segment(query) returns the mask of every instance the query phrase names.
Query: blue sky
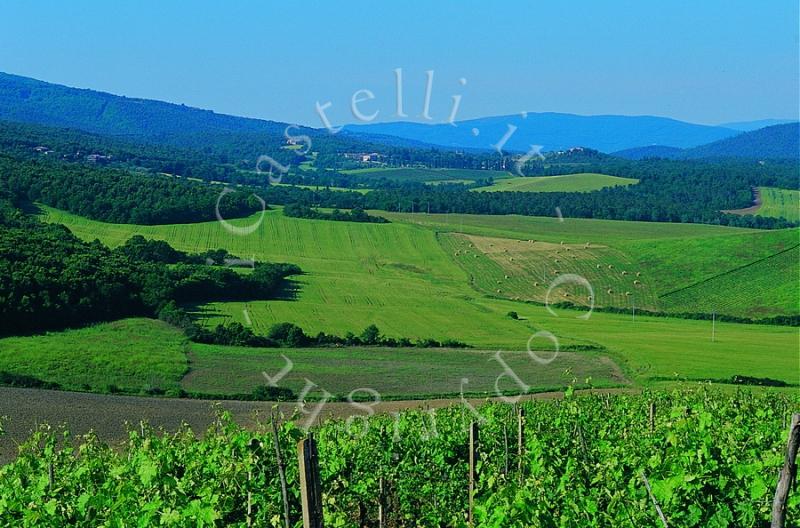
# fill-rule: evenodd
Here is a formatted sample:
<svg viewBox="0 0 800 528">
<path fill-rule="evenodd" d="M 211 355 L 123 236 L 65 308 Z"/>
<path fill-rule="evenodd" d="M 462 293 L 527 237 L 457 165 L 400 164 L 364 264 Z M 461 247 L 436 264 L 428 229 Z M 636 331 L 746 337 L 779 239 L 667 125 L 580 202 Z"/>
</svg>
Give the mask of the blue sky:
<svg viewBox="0 0 800 528">
<path fill-rule="evenodd" d="M 0 71 L 130 96 L 165 100 L 235 114 L 320 126 L 314 103 L 333 103 L 327 112 L 334 124 L 355 121 L 349 108 L 355 91 L 368 88 L 376 97 L 359 105 L 364 114 L 379 111 L 377 121 L 396 120 L 395 68 L 402 68 L 404 104 L 408 119 L 420 119 L 425 93 L 427 70 L 434 70 L 429 115 L 437 122 L 449 118 L 453 95 L 462 95 L 457 119 L 531 111 L 553 111 L 586 114 L 652 114 L 702 123 L 798 117 L 798 4 L 796 0 L 621 1 L 395 1 L 195 2 L 38 1 L 4 0 L 0 16 Z"/>
</svg>

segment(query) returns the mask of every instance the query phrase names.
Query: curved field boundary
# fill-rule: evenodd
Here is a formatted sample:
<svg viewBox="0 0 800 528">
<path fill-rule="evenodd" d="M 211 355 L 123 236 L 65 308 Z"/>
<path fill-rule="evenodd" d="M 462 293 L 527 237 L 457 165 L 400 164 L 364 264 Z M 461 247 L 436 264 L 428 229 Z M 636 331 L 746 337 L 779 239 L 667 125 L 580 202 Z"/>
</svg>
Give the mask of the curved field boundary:
<svg viewBox="0 0 800 528">
<path fill-rule="evenodd" d="M 795 244 L 795 245 L 768 256 L 749 263 L 726 271 L 713 276 L 672 291 L 659 295 L 659 299 L 662 299 L 674 294 L 684 291 L 709 282 L 719 278 L 758 264 L 798 248 L 800 244 Z"/>
<path fill-rule="evenodd" d="M 759 188 L 754 187 L 752 188 L 753 196 L 753 205 L 750 207 L 732 210 L 721 210 L 722 213 L 738 215 L 740 216 L 747 215 L 755 215 L 762 206 L 761 191 Z"/>
</svg>

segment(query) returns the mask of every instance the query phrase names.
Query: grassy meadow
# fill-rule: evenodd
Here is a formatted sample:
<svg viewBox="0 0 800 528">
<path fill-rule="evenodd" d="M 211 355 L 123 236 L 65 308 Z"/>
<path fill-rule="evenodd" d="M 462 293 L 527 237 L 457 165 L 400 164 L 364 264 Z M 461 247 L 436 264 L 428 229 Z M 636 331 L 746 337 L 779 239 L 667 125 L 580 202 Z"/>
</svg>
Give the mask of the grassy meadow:
<svg viewBox="0 0 800 528">
<path fill-rule="evenodd" d="M 755 214 L 759 216 L 774 217 L 781 217 L 792 222 L 800 222 L 800 191 L 796 190 L 789 190 L 770 187 L 759 187 L 761 201 L 761 205 Z"/>
<path fill-rule="evenodd" d="M 107 392 L 112 385 L 122 392 L 137 393 L 156 387 L 166 390 L 178 389 L 189 366 L 185 352 L 186 340 L 181 331 L 162 322 L 146 319 L 127 319 L 84 328 L 24 337 L 12 337 L 0 339 L 0 372 L 30 376 L 42 381 L 56 383 L 63 389 Z"/>
<path fill-rule="evenodd" d="M 261 333 L 276 322 L 289 321 L 300 325 L 308 332 L 357 333 L 374 322 L 386 336 L 461 340 L 480 350 L 524 351 L 531 334 L 544 329 L 556 335 L 563 350 L 588 345 L 614 359 L 632 380 L 642 382 L 664 379 L 727 379 L 734 375 L 768 377 L 798 384 L 797 328 L 717 323 L 714 342 L 711 338 L 711 322 L 636 316 L 594 312 L 588 321 L 576 318 L 581 312 L 558 309 L 556 318 L 542 306 L 505 299 L 475 282 L 476 272 L 454 255 L 450 244 L 470 239 L 458 231 L 477 237 L 495 236 L 508 246 L 523 245 L 530 239 L 550 242 L 546 255 L 565 244 L 574 244 L 577 252 L 596 259 L 617 259 L 614 270 L 648 260 L 622 251 L 631 243 L 653 248 L 652 259 L 656 260 L 658 244 L 663 244 L 663 262 L 642 275 L 652 299 L 669 285 L 664 275 L 673 270 L 675 287 L 696 282 L 703 274 L 684 277 L 679 265 L 693 260 L 693 250 L 711 252 L 704 267 L 713 276 L 723 270 L 719 255 L 728 255 L 724 265 L 738 267 L 788 245 L 796 231 L 771 232 L 698 225 L 662 224 L 585 220 L 454 215 L 445 219 L 440 215 L 389 215 L 392 224 L 369 224 L 286 218 L 278 211 L 268 211 L 256 232 L 244 237 L 231 235 L 216 222 L 162 226 L 113 225 L 93 221 L 45 208 L 46 219 L 64 223 L 79 236 L 117 246 L 135 233 L 168 241 L 179 249 L 193 251 L 223 247 L 242 257 L 298 263 L 305 273 L 294 278 L 294 297 L 281 300 L 213 303 L 197 307 L 197 315 L 209 324 L 236 320 Z M 207 365 L 231 353 L 231 363 L 276 360 L 275 351 L 223 350 L 213 353 L 191 345 L 198 370 L 209 372 Z M 491 251 L 492 240 L 481 240 L 485 251 L 463 260 L 489 268 L 506 254 Z M 791 288 L 791 277 L 772 276 L 784 288 Z M 540 338 L 531 347 L 548 349 L 551 343 Z M 411 354 L 407 357 L 424 372 L 425 364 Z M 341 350 L 319 350 L 317 354 L 350 354 Z M 236 221 L 242 224 L 252 223 L 258 216 Z M 507 316 L 510 311 L 518 311 L 519 321 Z M 447 351 L 456 357 L 473 352 Z M 619 275 L 615 280 L 628 281 L 632 277 Z M 249 367 L 240 376 L 253 377 Z M 597 352 L 583 354 L 588 362 Z M 552 377 L 540 382 L 551 387 Z"/>
<path fill-rule="evenodd" d="M 598 190 L 608 187 L 632 185 L 638 183 L 637 179 L 626 178 L 593 173 L 580 173 L 574 174 L 538 177 L 517 177 L 498 180 L 490 186 L 472 189 L 481 192 L 496 192 L 500 191 L 521 192 L 589 192 Z"/>
<path fill-rule="evenodd" d="M 343 173 L 353 175 L 365 180 L 372 180 L 383 179 L 422 183 L 445 182 L 471 182 L 485 179 L 490 177 L 496 180 L 501 179 L 512 178 L 511 174 L 504 171 L 469 169 L 452 169 L 410 168 L 394 168 L 374 167 L 360 169 L 344 170 Z"/>
</svg>

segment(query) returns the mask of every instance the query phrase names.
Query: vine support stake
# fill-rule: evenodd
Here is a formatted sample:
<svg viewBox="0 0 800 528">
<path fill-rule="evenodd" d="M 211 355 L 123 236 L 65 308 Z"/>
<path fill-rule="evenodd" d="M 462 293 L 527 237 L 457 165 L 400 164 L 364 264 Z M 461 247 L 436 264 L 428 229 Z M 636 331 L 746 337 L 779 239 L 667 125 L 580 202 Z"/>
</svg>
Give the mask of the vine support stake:
<svg viewBox="0 0 800 528">
<path fill-rule="evenodd" d="M 509 470 L 509 457 L 508 434 L 508 429 L 506 424 L 504 422 L 503 427 L 504 454 L 504 467 L 503 474 L 505 478 L 508 474 Z"/>
<path fill-rule="evenodd" d="M 664 527 L 664 528 L 668 528 L 667 520 L 662 511 L 655 497 L 652 492 L 650 484 L 644 472 L 642 472 L 641 476 L 644 483 L 649 496 Z"/>
<path fill-rule="evenodd" d="M 518 463 L 518 474 L 519 482 L 521 483 L 523 479 L 523 465 L 524 443 L 525 408 L 520 407 L 518 414 L 518 443 L 517 447 Z"/>
<path fill-rule="evenodd" d="M 655 428 L 656 406 L 655 402 L 651 400 L 649 407 L 649 429 L 652 434 Z"/>
<path fill-rule="evenodd" d="M 303 519 L 303 528 L 324 528 L 323 518 L 321 489 L 317 445 L 312 433 L 309 433 L 307 438 L 297 443 Z"/>
<path fill-rule="evenodd" d="M 382 475 L 379 479 L 379 494 L 378 517 L 378 522 L 379 528 L 385 528 L 386 524 L 385 513 L 385 504 L 384 483 L 384 479 Z"/>
<path fill-rule="evenodd" d="M 476 468 L 478 457 L 478 451 L 477 453 L 479 431 L 477 422 L 471 422 L 470 428 L 469 445 L 469 525 L 470 527 L 474 526 L 474 498 L 476 490 Z"/>
<path fill-rule="evenodd" d="M 285 471 L 286 464 L 283 459 L 280 446 L 278 430 L 274 410 L 271 414 L 271 423 L 273 435 L 273 440 L 281 487 L 284 515 L 284 524 L 285 528 L 291 528 L 287 486 Z"/>
<path fill-rule="evenodd" d="M 795 413 L 792 417 L 787 443 L 786 455 L 784 465 L 781 471 L 773 502 L 772 511 L 771 528 L 783 528 L 785 525 L 786 511 L 786 501 L 790 490 L 795 483 L 797 474 L 796 458 L 798 449 L 800 445 L 800 414 Z"/>
</svg>

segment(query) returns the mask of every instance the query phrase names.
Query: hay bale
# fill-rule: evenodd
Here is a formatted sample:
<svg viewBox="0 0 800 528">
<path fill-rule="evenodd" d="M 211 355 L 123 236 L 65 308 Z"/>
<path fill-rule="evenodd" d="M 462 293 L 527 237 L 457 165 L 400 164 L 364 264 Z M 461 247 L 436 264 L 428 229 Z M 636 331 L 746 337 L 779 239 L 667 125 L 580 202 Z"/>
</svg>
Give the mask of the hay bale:
<svg viewBox="0 0 800 528">
<path fill-rule="evenodd" d="M 623 276 L 627 275 L 628 272 L 624 270 L 623 269 L 622 274 Z"/>
<path fill-rule="evenodd" d="M 639 277 L 641 276 L 641 272 L 636 272 L 636 276 Z"/>
<path fill-rule="evenodd" d="M 598 263 L 596 266 L 597 269 L 600 269 L 601 267 L 600 263 L 599 265 Z"/>
<path fill-rule="evenodd" d="M 561 241 L 560 244 L 561 245 L 563 246 L 564 245 L 564 241 Z"/>
<path fill-rule="evenodd" d="M 631 294 L 631 292 L 630 291 L 626 291 L 625 294 L 626 296 L 630 296 Z"/>
<path fill-rule="evenodd" d="M 534 282 L 534 286 L 539 286 L 539 282 Z"/>
<path fill-rule="evenodd" d="M 501 289 L 497 289 L 496 291 L 497 293 L 501 293 Z"/>
<path fill-rule="evenodd" d="M 613 269 L 613 265 L 611 264 L 609 264 L 608 267 L 608 269 Z"/>
<path fill-rule="evenodd" d="M 636 285 L 638 285 L 642 283 L 638 280 L 634 280 L 633 284 Z"/>
<path fill-rule="evenodd" d="M 610 296 L 613 292 L 613 290 L 612 289 L 608 289 L 607 292 Z"/>
<path fill-rule="evenodd" d="M 509 275 L 505 275 L 504 277 L 505 279 L 509 279 L 510 278 Z"/>
</svg>

